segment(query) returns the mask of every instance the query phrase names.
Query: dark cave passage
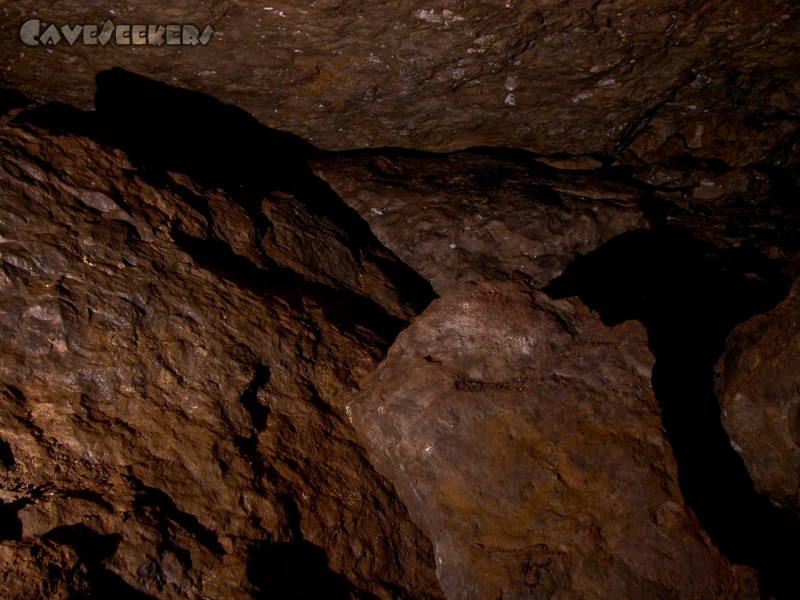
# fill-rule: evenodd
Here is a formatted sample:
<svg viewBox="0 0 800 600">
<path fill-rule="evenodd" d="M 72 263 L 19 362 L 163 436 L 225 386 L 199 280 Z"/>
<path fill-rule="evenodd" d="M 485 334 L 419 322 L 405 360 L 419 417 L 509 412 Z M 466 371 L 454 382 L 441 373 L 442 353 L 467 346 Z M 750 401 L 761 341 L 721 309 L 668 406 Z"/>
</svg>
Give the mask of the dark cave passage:
<svg viewBox="0 0 800 600">
<path fill-rule="evenodd" d="M 756 254 L 741 251 L 723 253 L 679 230 L 665 228 L 624 234 L 577 261 L 545 291 L 556 297 L 578 296 L 610 325 L 631 319 L 640 320 L 648 330 L 650 344 L 656 359 L 653 374 L 653 387 L 662 411 L 663 424 L 677 459 L 681 489 L 686 500 L 717 547 L 732 561 L 756 567 L 762 594 L 787 599 L 800 597 L 797 567 L 800 562 L 800 522 L 792 513 L 776 508 L 766 497 L 756 494 L 741 457 L 733 450 L 722 424 L 714 389 L 714 366 L 723 351 L 727 336 L 736 325 L 773 307 L 785 295 L 790 284 L 773 265 Z"/>
</svg>

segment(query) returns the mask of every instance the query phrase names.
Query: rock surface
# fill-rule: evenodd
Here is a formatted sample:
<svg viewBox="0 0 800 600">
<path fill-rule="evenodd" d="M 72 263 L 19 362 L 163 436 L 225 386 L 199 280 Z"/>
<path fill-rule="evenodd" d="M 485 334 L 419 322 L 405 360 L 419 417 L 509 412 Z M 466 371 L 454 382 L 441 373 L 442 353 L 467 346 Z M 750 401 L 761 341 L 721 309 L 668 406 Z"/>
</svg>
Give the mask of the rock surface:
<svg viewBox="0 0 800 600">
<path fill-rule="evenodd" d="M 768 494 L 775 503 L 793 510 L 800 516 L 800 359 L 800 280 L 797 280 L 787 298 L 771 312 L 758 316 L 737 327 L 728 339 L 725 352 L 717 365 L 718 378 L 716 388 L 722 411 L 723 424 L 731 439 L 732 445 L 742 457 L 758 491 Z"/>
<path fill-rule="evenodd" d="M 753 572 L 730 561 L 756 565 L 765 595 L 780 587 L 761 562 L 729 545 L 721 557 L 683 501 L 675 462 L 650 385 L 652 361 L 641 326 L 629 322 L 609 330 L 577 300 L 554 301 L 531 288 L 548 284 L 577 257 L 625 238 L 662 238 L 664 252 L 646 253 L 647 244 L 625 246 L 648 274 L 631 270 L 630 278 L 657 278 L 660 264 L 695 273 L 679 240 L 701 237 L 743 258 L 724 263 L 749 280 L 800 269 L 798 223 L 789 171 L 763 165 L 736 167 L 679 153 L 647 164 L 627 151 L 628 168 L 599 155 L 537 155 L 518 150 L 478 149 L 445 155 L 387 149 L 327 154 L 295 136 L 264 128 L 248 113 L 210 98 L 113 68 L 98 75 L 95 111 L 83 112 L 63 104 L 37 105 L 15 91 L 0 91 L 0 528 L 0 594 L 11 598 L 84 596 L 317 598 L 756 597 Z M 688 296 L 677 321 L 670 293 L 658 293 L 667 311 L 658 325 L 696 334 L 692 305 L 706 311 L 713 301 Z M 643 295 L 613 268 L 598 280 L 623 311 Z M 701 520 L 715 542 L 741 532 L 714 530 Z M 368 389 L 354 402 L 361 379 Z"/>
<path fill-rule="evenodd" d="M 50 134 L 36 127 L 13 124 L 0 120 L 0 579 L 3 598 L 129 597 L 134 598 L 441 598 L 428 540 L 409 518 L 393 487 L 373 469 L 343 414 L 344 404 L 415 309 L 380 266 L 400 265 L 374 238 L 354 238 L 336 214 L 325 215 L 288 191 L 265 192 L 254 206 L 220 188 L 204 188 L 180 172 L 158 172 L 133 163 L 124 153 L 76 134 Z M 259 213 L 280 222 L 280 236 L 258 236 Z M 303 269 L 293 270 L 292 258 L 302 251 Z M 422 297 L 430 289 L 419 279 Z M 328 253 L 312 251 L 323 243 Z"/>
<path fill-rule="evenodd" d="M 355 427 L 365 435 L 377 465 L 395 482 L 414 519 L 423 525 L 434 545 L 438 575 L 446 596 L 453 599 L 594 598 L 755 598 L 759 596 L 750 570 L 731 566 L 710 543 L 681 498 L 673 455 L 665 438 L 650 381 L 652 362 L 643 327 L 631 321 L 610 329 L 577 300 L 556 301 L 507 281 L 460 285 L 435 302 L 396 341 L 385 360 L 365 382 L 364 392 L 348 408 Z"/>
<path fill-rule="evenodd" d="M 116 65 L 170 84 L 204 92 L 247 110 L 268 126 L 293 132 L 328 149 L 394 146 L 440 151 L 487 145 L 520 147 L 543 153 L 614 154 L 625 149 L 649 162 L 680 149 L 697 156 L 721 158 L 732 165 L 764 163 L 797 169 L 798 107 L 800 103 L 800 6 L 791 0 L 757 1 L 744 6 L 735 0 L 708 2 L 497 0 L 474 3 L 445 0 L 356 3 L 328 0 L 300 4 L 291 1 L 217 0 L 115 4 L 69 0 L 54 5 L 33 0 L 4 4 L 0 28 L 0 81 L 42 100 L 67 102 L 83 108 L 91 108 L 95 74 Z M 192 23 L 217 29 L 209 45 L 195 48 L 109 45 L 102 49 L 64 41 L 53 47 L 25 47 L 18 37 L 21 24 L 33 17 L 53 24 L 102 24 L 108 19 L 127 24 Z"/>
<path fill-rule="evenodd" d="M 392 155 L 373 153 L 350 156 L 335 155 L 313 162 L 314 171 L 326 180 L 339 195 L 365 219 L 380 240 L 430 282 L 439 295 L 461 281 L 519 279 L 543 288 L 579 255 L 588 253 L 622 232 L 649 226 L 638 205 L 644 194 L 640 187 L 597 173 L 549 168 L 523 153 L 498 158 L 472 151 L 443 155 Z"/>
</svg>

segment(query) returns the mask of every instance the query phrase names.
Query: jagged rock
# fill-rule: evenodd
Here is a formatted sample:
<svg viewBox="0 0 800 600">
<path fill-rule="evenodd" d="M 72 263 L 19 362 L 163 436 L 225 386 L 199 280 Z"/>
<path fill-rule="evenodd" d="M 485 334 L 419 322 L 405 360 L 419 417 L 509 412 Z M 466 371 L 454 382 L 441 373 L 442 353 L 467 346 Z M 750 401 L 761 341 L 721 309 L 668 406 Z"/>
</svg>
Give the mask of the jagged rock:
<svg viewBox="0 0 800 600">
<path fill-rule="evenodd" d="M 428 280 L 440 295 L 460 281 L 477 280 L 521 279 L 543 288 L 579 255 L 588 253 L 622 232 L 649 226 L 639 207 L 644 191 L 632 184 L 598 173 L 554 170 L 537 163 L 530 155 L 519 153 L 498 157 L 471 151 L 445 155 L 413 155 L 361 154 L 354 156 L 335 155 L 313 162 L 314 171 L 326 180 L 338 194 L 364 218 L 381 241 Z"/>
<path fill-rule="evenodd" d="M 484 145 L 521 147 L 544 153 L 614 153 L 626 148 L 648 161 L 674 151 L 676 145 L 697 156 L 722 158 L 735 165 L 763 162 L 798 169 L 798 157 L 790 149 L 797 138 L 800 85 L 796 67 L 800 53 L 800 7 L 790 0 L 752 2 L 746 6 L 734 0 L 683 3 L 577 0 L 496 0 L 471 4 L 445 0 L 358 3 L 328 0 L 312 2 L 235 0 L 192 2 L 140 2 L 110 7 L 107 2 L 66 0 L 50 6 L 34 0 L 21 0 L 4 6 L 0 27 L 0 80 L 41 100 L 57 100 L 91 108 L 95 73 L 117 66 L 178 86 L 203 92 L 246 109 L 266 125 L 298 134 L 328 149 L 398 146 L 441 151 Z M 27 47 L 19 39 L 20 25 L 32 18 L 59 25 L 102 24 L 109 18 L 120 24 L 192 23 L 216 28 L 215 38 L 204 47 L 91 46 L 63 41 L 54 47 Z"/>
<path fill-rule="evenodd" d="M 691 232 L 694 237 L 709 242 L 722 250 L 735 249 L 741 253 L 759 254 L 782 265 L 788 265 L 800 252 L 800 213 L 795 206 L 798 188 L 785 170 L 756 165 L 734 168 L 719 161 L 696 160 L 684 155 L 653 163 L 636 162 L 633 176 L 652 191 L 653 199 L 660 206 L 656 210 L 661 220 L 676 228 L 683 228 Z M 796 269 L 791 269 L 795 274 L 800 274 Z"/>
<path fill-rule="evenodd" d="M 385 273 L 403 266 L 373 238 L 346 229 L 348 216 L 315 208 L 304 190 L 246 190 L 232 196 L 222 187 L 204 187 L 181 172 L 161 172 L 91 139 L 70 133 L 57 134 L 0 120 L 0 572 L 0 595 L 11 598 L 98 596 L 178 598 L 307 597 L 350 598 L 440 598 L 429 541 L 411 521 L 391 485 L 374 470 L 343 415 L 343 404 L 355 391 L 357 378 L 369 372 L 430 288 L 420 279 L 406 278 L 400 291 Z M 265 213 L 280 224 L 277 235 L 259 235 L 257 217 Z"/>
<path fill-rule="evenodd" d="M 507 281 L 460 285 L 435 302 L 401 334 L 378 369 L 365 380 L 363 393 L 348 407 L 352 422 L 366 438 L 376 464 L 396 485 L 416 521 L 424 526 L 434 544 L 438 575 L 447 598 L 758 598 L 751 571 L 731 565 L 711 544 L 682 500 L 673 454 L 665 437 L 650 381 L 653 359 L 647 348 L 644 327 L 631 321 L 609 329 L 578 300 L 558 300 Z"/>
<path fill-rule="evenodd" d="M 755 317 L 737 327 L 728 339 L 725 352 L 718 363 L 716 389 L 722 412 L 723 424 L 730 437 L 734 449 L 741 455 L 758 491 L 768 494 L 776 504 L 789 508 L 800 514 L 800 359 L 800 279 L 792 288 L 787 298 L 772 311 Z"/>
<path fill-rule="evenodd" d="M 654 231 L 634 231 L 627 240 L 657 233 L 655 245 L 616 245 L 643 254 L 633 262 L 656 273 L 665 264 L 705 277 L 679 240 L 698 236 L 740 253 L 749 280 L 790 270 L 798 236 L 790 171 L 756 164 L 739 167 L 689 156 L 729 152 L 726 158 L 792 162 L 765 149 L 791 138 L 791 114 L 772 115 L 783 124 L 751 147 L 687 146 L 672 135 L 660 147 L 646 123 L 663 125 L 651 110 L 622 137 L 619 163 L 598 155 L 538 155 L 489 147 L 441 156 L 388 149 L 331 154 L 286 133 L 268 130 L 238 108 L 117 69 L 98 73 L 95 111 L 85 112 L 63 105 L 35 106 L 22 94 L 0 90 L 0 527 L 0 596 L 15 598 L 47 596 L 354 598 L 611 597 L 751 597 L 757 594 L 751 571 L 732 565 L 714 549 L 681 498 L 673 460 L 649 386 L 651 361 L 640 326 L 628 323 L 610 330 L 576 301 L 552 301 L 538 292 L 576 258 L 623 232 L 653 224 Z M 705 312 L 713 302 L 646 283 L 644 295 L 624 279 L 641 275 L 620 265 L 598 280 L 617 304 L 607 310 L 647 321 L 653 343 L 670 326 L 694 345 L 692 301 Z M 774 554 L 752 557 L 782 522 L 773 522 L 752 553 L 722 539 L 739 535 L 703 524 L 728 557 L 760 568 L 764 592 L 793 597 L 765 565 Z M 382 370 L 368 376 L 399 333 L 433 298 L 431 286 L 396 257 L 392 250 L 432 282 L 443 298 L 400 338 Z M 116 56 L 114 48 L 96 58 L 75 47 L 63 70 Z M 226 83 L 221 98 L 260 103 L 263 96 Z M 666 313 L 629 312 L 657 290 Z M 59 75 L 25 88 L 45 98 Z M 480 127 L 447 138 L 487 141 Z M 63 98 L 73 101 L 84 92 L 79 76 Z M 777 572 L 790 574 L 794 554 L 786 552 Z M 241 19 L 243 4 L 228 3 L 228 18 Z M 358 381 L 366 376 L 368 391 L 353 403 Z M 48 66 L 50 52 L 21 56 Z M 359 138 L 354 126 L 339 139 L 346 146 Z M 436 24 L 445 13 L 425 12 L 423 22 Z M 433 128 L 413 142 L 436 143 Z M 669 235 L 668 221 L 691 230 Z M 195 59 L 169 65 L 178 74 Z M 448 130 L 448 116 L 430 124 Z M 778 261 L 768 265 L 753 248 Z"/>
</svg>

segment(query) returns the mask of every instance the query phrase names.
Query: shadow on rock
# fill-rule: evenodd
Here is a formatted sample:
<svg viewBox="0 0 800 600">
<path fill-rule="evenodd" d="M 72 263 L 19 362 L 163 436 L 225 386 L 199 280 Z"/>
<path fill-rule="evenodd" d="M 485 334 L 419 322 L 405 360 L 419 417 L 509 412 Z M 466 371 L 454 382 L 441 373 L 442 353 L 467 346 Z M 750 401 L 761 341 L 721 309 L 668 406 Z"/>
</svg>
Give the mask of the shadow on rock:
<svg viewBox="0 0 800 600">
<path fill-rule="evenodd" d="M 273 225 L 262 211 L 263 196 L 272 193 L 291 195 L 313 215 L 334 224 L 340 233 L 337 241 L 346 247 L 355 263 L 361 264 L 367 256 L 381 269 L 415 312 L 421 312 L 435 296 L 430 285 L 409 267 L 392 255 L 375 237 L 364 220 L 341 200 L 325 181 L 314 174 L 306 161 L 322 156 L 322 152 L 298 136 L 266 127 L 242 109 L 221 102 L 205 94 L 173 87 L 118 68 L 114 68 L 96 75 L 95 112 L 84 112 L 64 104 L 52 103 L 24 111 L 16 120 L 58 131 L 80 134 L 125 151 L 142 176 L 162 179 L 165 172 L 182 172 L 208 189 L 221 188 L 230 193 L 247 212 L 255 227 L 259 239 L 269 238 Z"/>
<path fill-rule="evenodd" d="M 363 595 L 359 596 L 345 578 L 329 569 L 327 557 L 322 549 L 306 541 L 282 543 L 265 543 L 252 549 L 248 563 L 248 579 L 260 591 L 258 598 L 274 600 L 313 600 L 319 598 L 326 598 L 332 600 L 346 600 L 352 597 L 367 598 Z"/>
<path fill-rule="evenodd" d="M 90 586 L 88 591 L 83 591 L 72 598 L 100 599 L 112 597 L 116 600 L 152 600 L 152 596 L 140 592 L 128 584 L 119 576 L 103 566 L 102 561 L 115 553 L 122 537 L 118 535 L 102 535 L 82 524 L 58 526 L 43 536 L 44 540 L 72 547 L 78 554 L 83 565 L 87 572 L 87 578 Z"/>
<path fill-rule="evenodd" d="M 661 407 L 663 422 L 677 459 L 682 493 L 715 544 L 730 560 L 757 568 L 762 592 L 780 598 L 800 598 L 800 586 L 795 569 L 800 562 L 800 521 L 792 514 L 774 507 L 766 497 L 758 495 L 739 455 L 733 449 L 720 421 L 720 410 L 714 392 L 714 366 L 723 351 L 726 338 L 736 325 L 773 307 L 786 293 L 789 283 L 774 265 L 756 254 L 742 251 L 723 253 L 679 230 L 667 228 L 623 234 L 575 263 L 545 290 L 555 297 L 577 296 L 598 313 L 608 325 L 635 318 L 647 327 L 650 344 L 656 358 L 653 374 L 653 387 Z"/>
</svg>

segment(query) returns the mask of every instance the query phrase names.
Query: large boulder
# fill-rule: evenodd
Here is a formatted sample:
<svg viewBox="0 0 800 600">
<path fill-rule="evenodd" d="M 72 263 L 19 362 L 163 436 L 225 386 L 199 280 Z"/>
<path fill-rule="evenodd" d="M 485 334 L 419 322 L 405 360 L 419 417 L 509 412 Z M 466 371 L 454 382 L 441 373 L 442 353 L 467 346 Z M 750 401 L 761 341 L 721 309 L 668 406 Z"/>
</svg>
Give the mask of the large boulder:
<svg viewBox="0 0 800 600">
<path fill-rule="evenodd" d="M 436 301 L 400 336 L 379 368 L 366 379 L 363 392 L 348 408 L 352 422 L 365 437 L 378 467 L 395 483 L 413 518 L 425 529 L 434 544 L 437 572 L 446 596 L 451 599 L 610 598 L 758 598 L 751 570 L 733 566 L 713 547 L 682 499 L 674 457 L 662 429 L 659 409 L 650 384 L 653 359 L 647 348 L 645 329 L 633 321 L 609 328 L 577 300 L 555 300 L 511 282 L 465 283 Z"/>
<path fill-rule="evenodd" d="M 263 192 L 244 205 L 222 188 L 205 188 L 179 172 L 161 172 L 132 163 L 124 153 L 76 134 L 53 134 L 31 126 L 0 123 L 0 534 L 0 595 L 7 597 L 245 598 L 249 597 L 440 598 L 429 541 L 408 516 L 393 488 L 369 463 L 342 408 L 414 310 L 380 267 L 400 264 L 372 238 L 353 239 L 336 214 L 323 215 L 289 192 Z M 259 235 L 257 216 L 267 214 L 281 225 L 277 235 Z"/>
</svg>

